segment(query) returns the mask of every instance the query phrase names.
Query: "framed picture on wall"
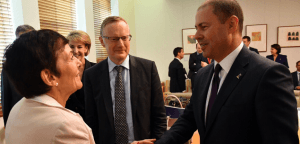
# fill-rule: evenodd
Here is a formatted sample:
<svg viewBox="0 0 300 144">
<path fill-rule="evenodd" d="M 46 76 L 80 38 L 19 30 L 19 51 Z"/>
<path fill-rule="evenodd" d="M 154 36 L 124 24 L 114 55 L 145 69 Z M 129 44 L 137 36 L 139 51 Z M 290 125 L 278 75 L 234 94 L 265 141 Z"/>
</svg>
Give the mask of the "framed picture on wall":
<svg viewBox="0 0 300 144">
<path fill-rule="evenodd" d="M 187 29 L 182 29 L 182 40 L 184 52 L 186 54 L 190 54 L 195 52 L 196 50 L 196 44 L 197 42 L 195 38 L 196 29 L 194 28 L 185 28 Z"/>
<path fill-rule="evenodd" d="M 277 31 L 277 43 L 282 47 L 300 47 L 300 25 L 296 26 L 282 26 L 278 27 Z"/>
<path fill-rule="evenodd" d="M 246 25 L 245 32 L 246 30 L 246 35 L 250 37 L 251 39 L 250 47 L 252 47 L 258 49 L 259 52 L 266 52 L 267 50 L 267 24 L 257 24 L 253 25 Z"/>
</svg>

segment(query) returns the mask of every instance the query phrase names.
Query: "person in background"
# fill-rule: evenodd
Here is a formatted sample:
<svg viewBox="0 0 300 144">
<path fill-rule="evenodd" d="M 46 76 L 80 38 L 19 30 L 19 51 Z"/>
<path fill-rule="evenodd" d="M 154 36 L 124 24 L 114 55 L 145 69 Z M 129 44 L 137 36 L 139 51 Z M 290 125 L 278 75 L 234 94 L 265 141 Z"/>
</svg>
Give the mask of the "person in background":
<svg viewBox="0 0 300 144">
<path fill-rule="evenodd" d="M 13 85 L 12 85 L 5 72 L 5 70 L 4 69 L 1 73 L 1 101 L 3 114 L 4 126 L 6 126 L 6 123 L 10 112 L 12 108 L 23 96 L 22 96 L 18 93 L 16 91 Z M 18 26 L 15 32 L 16 39 L 17 38 L 18 38 L 23 34 L 30 31 L 35 30 L 32 26 L 28 25 L 21 25 L 19 26 Z"/>
<path fill-rule="evenodd" d="M 249 46 L 251 41 L 250 37 L 248 36 L 244 36 L 242 39 L 244 44 L 245 44 L 248 49 L 258 54 L 259 54 L 258 50 L 255 48 Z"/>
<path fill-rule="evenodd" d="M 271 45 L 271 54 L 273 55 L 269 55 L 265 57 L 271 60 L 279 63 L 285 65 L 288 69 L 289 67 L 287 57 L 286 55 L 281 55 L 280 52 L 281 54 L 281 49 L 280 45 L 276 44 L 272 44 L 274 45 Z"/>
<path fill-rule="evenodd" d="M 194 82 L 194 78 L 196 75 L 198 70 L 202 68 L 202 66 L 204 67 L 214 61 L 208 58 L 203 57 L 203 56 L 201 47 L 198 42 L 196 45 L 196 52 L 191 54 L 190 53 L 189 64 L 189 70 L 190 68 L 188 75 L 188 76 L 191 80 L 192 86 L 193 88 Z"/>
<path fill-rule="evenodd" d="M 196 29 L 195 39 L 199 42 L 203 51 L 203 56 L 210 58 L 216 61 L 199 70 L 195 79 L 195 84 L 190 101 L 184 112 L 173 125 L 155 144 L 181 144 L 189 140 L 197 129 L 200 134 L 200 144 L 299 144 L 298 131 L 298 116 L 296 99 L 293 90 L 292 77 L 287 67 L 270 60 L 250 51 L 242 42 L 243 18 L 243 12 L 239 4 L 234 0 L 207 0 L 197 10 L 195 25 Z"/>
<path fill-rule="evenodd" d="M 74 55 L 81 61 L 81 65 L 79 68 L 80 73 L 79 74 L 82 82 L 84 82 L 83 77 L 84 71 L 89 68 L 96 64 L 94 63 L 89 61 L 84 57 L 89 55 L 91 44 L 91 40 L 89 36 L 86 32 L 79 30 L 75 30 L 73 31 L 72 31 L 68 34 L 67 39 L 69 40 L 69 44 L 70 48 L 74 51 Z M 70 96 L 66 104 L 66 108 L 67 108 L 75 112 L 80 114 L 83 119 L 85 120 L 85 107 L 84 88 L 84 84 L 82 88 L 78 90 Z"/>
<path fill-rule="evenodd" d="M 160 138 L 166 130 L 166 116 L 160 80 L 155 63 L 155 62 L 141 58 L 129 55 L 131 35 L 129 27 L 127 23 L 123 18 L 116 16 L 109 16 L 101 24 L 99 39 L 103 47 L 105 47 L 108 54 L 108 58 L 87 69 L 84 75 L 84 86 L 86 109 L 86 123 L 92 128 L 96 144 L 125 144 L 144 139 L 150 139 L 149 143 L 154 140 Z M 141 144 L 146 142 L 138 142 Z"/>
<path fill-rule="evenodd" d="M 298 69 L 294 72 L 292 74 L 293 82 L 295 91 L 296 90 L 300 90 L 300 62 L 299 60 L 296 64 L 296 69 Z"/>
<path fill-rule="evenodd" d="M 169 68 L 168 76 L 170 77 L 170 92 L 182 92 L 186 89 L 185 85 L 186 73 L 185 68 L 184 70 L 183 65 L 180 61 L 184 56 L 183 48 L 179 47 L 176 47 L 173 51 L 174 57 L 175 57 L 173 61 L 170 63 Z"/>
<path fill-rule="evenodd" d="M 37 31 L 33 31 L 23 34 L 10 45 L 5 54 L 6 60 L 4 64 L 4 69 L 15 88 L 24 97 L 12 108 L 7 123 L 5 131 L 5 139 L 8 144 L 23 144 L 78 143 L 95 144 L 91 129 L 85 123 L 79 114 L 65 108 L 66 102 L 71 94 L 82 87 L 79 69 L 81 62 L 73 55 L 74 53 L 68 44 L 68 40 L 63 36 L 56 32 L 51 30 L 41 30 Z"/>
</svg>

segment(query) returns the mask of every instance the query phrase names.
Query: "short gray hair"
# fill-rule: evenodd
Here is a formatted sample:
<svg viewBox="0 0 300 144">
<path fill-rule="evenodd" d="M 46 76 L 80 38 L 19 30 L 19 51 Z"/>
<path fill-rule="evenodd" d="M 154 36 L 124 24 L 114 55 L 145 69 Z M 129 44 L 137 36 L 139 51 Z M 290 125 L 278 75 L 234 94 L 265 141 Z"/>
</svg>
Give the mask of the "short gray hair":
<svg viewBox="0 0 300 144">
<path fill-rule="evenodd" d="M 26 25 L 22 25 L 18 26 L 15 32 L 15 34 L 17 38 L 24 33 L 34 30 L 35 30 L 32 26 L 25 24 Z"/>
</svg>

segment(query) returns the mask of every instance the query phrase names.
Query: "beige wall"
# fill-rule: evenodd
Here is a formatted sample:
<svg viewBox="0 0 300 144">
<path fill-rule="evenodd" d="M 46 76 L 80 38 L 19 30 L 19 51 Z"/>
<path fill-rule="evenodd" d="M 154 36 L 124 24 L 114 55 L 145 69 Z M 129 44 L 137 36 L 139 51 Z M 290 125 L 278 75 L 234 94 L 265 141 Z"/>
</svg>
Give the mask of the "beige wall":
<svg viewBox="0 0 300 144">
<path fill-rule="evenodd" d="M 170 62 L 172 61 L 174 57 L 172 53 L 173 49 L 178 46 L 182 46 L 182 28 L 194 28 L 195 14 L 197 9 L 204 0 L 153 0 L 149 1 L 141 0 L 119 0 L 119 15 L 127 20 L 130 25 L 131 32 L 134 32 L 134 41 L 131 42 L 133 52 L 129 52 L 134 55 L 155 61 L 157 66 L 161 81 L 169 80 L 168 73 L 168 67 Z M 245 19 L 244 25 L 263 24 L 267 24 L 268 31 L 267 32 L 267 52 L 261 52 L 261 56 L 265 56 L 270 54 L 270 45 L 277 42 L 277 27 L 279 26 L 300 25 L 300 20 L 299 16 L 300 12 L 300 4 L 299 0 L 238 0 L 243 10 Z M 282 54 L 288 55 L 288 60 L 291 72 L 296 70 L 295 65 L 296 61 L 300 60 L 299 53 L 300 55 L 300 48 L 282 48 Z M 180 60 L 184 65 L 185 68 L 188 72 L 188 61 L 189 55 L 185 55 L 185 59 Z"/>
</svg>

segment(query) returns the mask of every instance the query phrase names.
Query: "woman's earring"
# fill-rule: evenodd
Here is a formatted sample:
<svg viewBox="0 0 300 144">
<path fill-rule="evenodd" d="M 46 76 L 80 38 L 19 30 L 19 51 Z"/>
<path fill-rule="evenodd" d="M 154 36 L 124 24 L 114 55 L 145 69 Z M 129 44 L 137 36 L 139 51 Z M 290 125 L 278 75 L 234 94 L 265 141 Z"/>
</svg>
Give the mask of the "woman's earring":
<svg viewBox="0 0 300 144">
<path fill-rule="evenodd" d="M 56 83 L 56 86 L 58 86 L 58 83 Z"/>
</svg>

